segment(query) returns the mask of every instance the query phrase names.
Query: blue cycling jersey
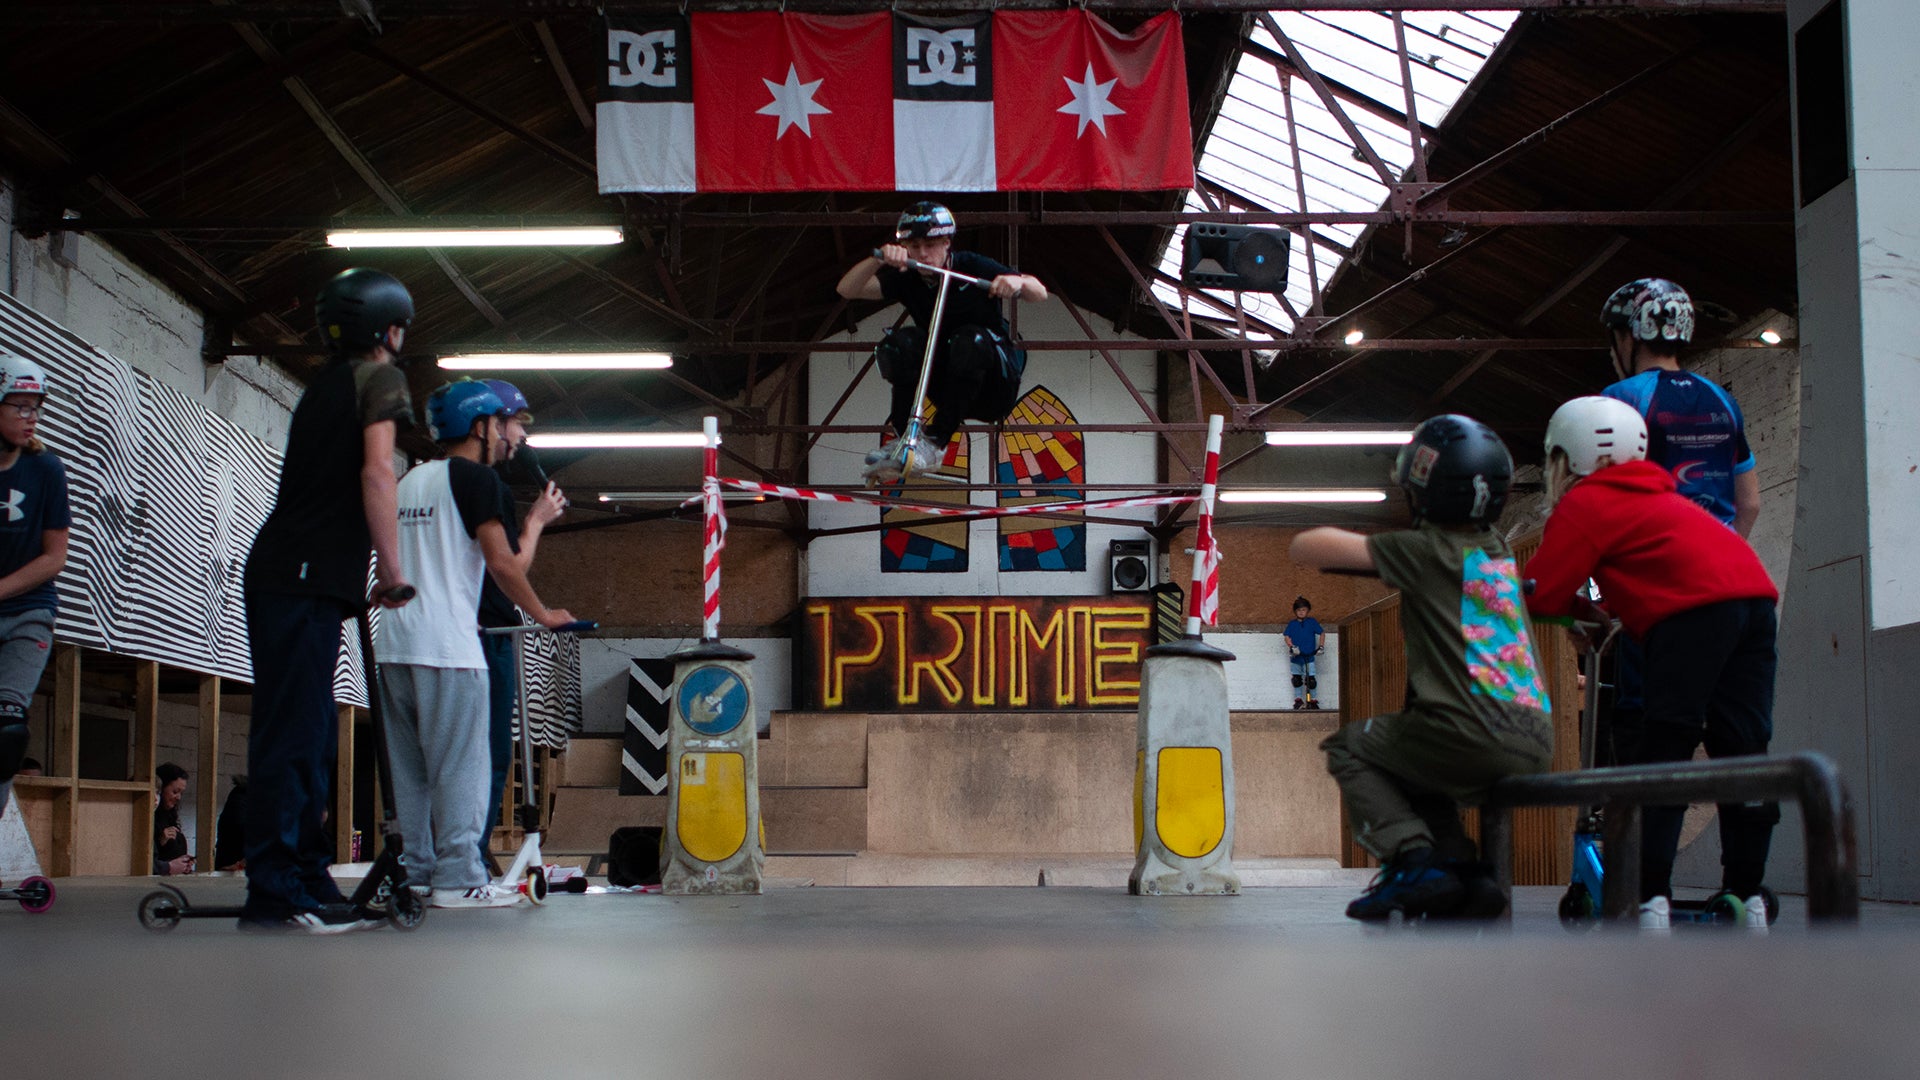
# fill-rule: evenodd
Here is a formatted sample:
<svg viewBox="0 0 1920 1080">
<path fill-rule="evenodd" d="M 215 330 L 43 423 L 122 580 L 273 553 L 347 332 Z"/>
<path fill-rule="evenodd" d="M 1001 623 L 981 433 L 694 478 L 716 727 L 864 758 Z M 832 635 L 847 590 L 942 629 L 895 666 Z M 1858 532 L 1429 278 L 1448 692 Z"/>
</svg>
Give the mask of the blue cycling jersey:
<svg viewBox="0 0 1920 1080">
<path fill-rule="evenodd" d="M 1755 461 L 1745 437 L 1743 417 L 1731 395 L 1709 379 L 1693 373 L 1654 368 L 1612 384 L 1601 393 L 1633 406 L 1647 420 L 1649 435 L 1648 458 L 1672 472 L 1680 494 L 1696 502 L 1722 522 L 1731 525 L 1735 515 L 1734 477 L 1754 469 Z"/>
</svg>

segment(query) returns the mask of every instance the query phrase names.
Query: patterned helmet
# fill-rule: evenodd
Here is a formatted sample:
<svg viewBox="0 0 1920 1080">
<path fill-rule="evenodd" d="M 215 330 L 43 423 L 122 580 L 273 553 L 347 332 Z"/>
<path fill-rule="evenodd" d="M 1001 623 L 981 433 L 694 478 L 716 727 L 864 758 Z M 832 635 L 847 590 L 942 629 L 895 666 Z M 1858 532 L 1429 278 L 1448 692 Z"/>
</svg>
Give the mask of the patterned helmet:
<svg viewBox="0 0 1920 1080">
<path fill-rule="evenodd" d="M 369 268 L 353 268 L 341 272 L 326 283 L 315 301 L 316 319 L 325 345 L 332 352 L 342 354 L 360 353 L 380 344 L 392 325 L 409 326 L 415 315 L 415 308 L 409 292 L 399 280 L 381 271 Z"/>
<path fill-rule="evenodd" d="M 0 352 L 0 397 L 15 394 L 35 394 L 45 397 L 49 392 L 49 381 L 45 371 L 39 364 L 16 354 Z"/>
<path fill-rule="evenodd" d="M 1545 447 L 1549 460 L 1556 448 L 1567 455 L 1569 470 L 1576 476 L 1586 476 L 1594 472 L 1601 457 L 1608 457 L 1614 465 L 1646 459 L 1648 451 L 1648 434 L 1645 420 L 1633 406 L 1610 397 L 1586 396 L 1569 400 L 1555 411 L 1547 428 Z"/>
<path fill-rule="evenodd" d="M 901 214 L 896 227 L 895 238 L 899 240 L 914 238 L 936 238 L 953 236 L 956 228 L 955 220 L 950 210 L 942 204 L 922 200 L 911 205 Z"/>
<path fill-rule="evenodd" d="M 485 382 L 465 378 L 445 384 L 433 391 L 428 400 L 426 412 L 431 437 L 437 442 L 457 441 L 468 437 L 475 421 L 488 416 L 507 415 L 507 406 Z"/>
<path fill-rule="evenodd" d="M 1635 341 L 1685 344 L 1691 341 L 1696 321 L 1693 303 L 1684 289 L 1669 280 L 1658 278 L 1642 278 L 1629 283 L 1616 290 L 1605 303 L 1600 320 L 1607 328 L 1625 330 Z"/>
<path fill-rule="evenodd" d="M 1513 468 L 1511 457 L 1501 438 L 1484 424 L 1463 415 L 1449 414 L 1432 417 L 1420 425 L 1399 454 L 1390 478 L 1405 492 L 1416 519 L 1443 525 L 1485 524 L 1496 519 L 1504 507 L 1511 482 Z"/>
<path fill-rule="evenodd" d="M 532 417 L 529 403 L 523 393 L 513 383 L 496 379 L 481 380 L 501 399 L 505 407 L 505 415 L 511 416 L 526 413 L 526 420 L 530 422 Z"/>
</svg>

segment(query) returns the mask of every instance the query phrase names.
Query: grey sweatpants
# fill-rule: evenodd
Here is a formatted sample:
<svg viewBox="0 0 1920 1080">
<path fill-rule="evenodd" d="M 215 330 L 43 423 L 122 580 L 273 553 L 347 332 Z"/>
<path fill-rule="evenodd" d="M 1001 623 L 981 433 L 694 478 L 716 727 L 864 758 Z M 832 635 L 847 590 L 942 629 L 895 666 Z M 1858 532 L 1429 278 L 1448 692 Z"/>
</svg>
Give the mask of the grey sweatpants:
<svg viewBox="0 0 1920 1080">
<path fill-rule="evenodd" d="M 1459 804 L 1479 802 L 1493 783 L 1508 776 L 1546 771 L 1552 761 L 1552 717 L 1535 709 L 1490 702 L 1482 717 L 1448 716 L 1413 709 L 1343 726 L 1322 742 L 1329 770 L 1341 789 L 1356 842 L 1383 861 L 1410 847 L 1439 847 L 1443 856 L 1469 858 L 1471 850 L 1458 819 Z"/>
<path fill-rule="evenodd" d="M 25 723 L 25 716 L 49 658 L 55 613 L 51 609 L 38 608 L 12 615 L 0 616 L 0 705 L 13 707 L 6 711 L 14 716 L 0 716 L 0 724 Z M 4 811 L 11 797 L 12 782 L 9 778 L 0 783 L 0 811 Z"/>
<path fill-rule="evenodd" d="M 441 668 L 407 664 L 380 664 L 381 697 L 392 769 L 396 812 L 403 837 L 409 884 L 458 891 L 485 885 L 490 879 L 479 854 L 479 840 L 485 825 L 491 765 L 488 740 L 489 706 L 487 676 L 483 669 Z"/>
</svg>

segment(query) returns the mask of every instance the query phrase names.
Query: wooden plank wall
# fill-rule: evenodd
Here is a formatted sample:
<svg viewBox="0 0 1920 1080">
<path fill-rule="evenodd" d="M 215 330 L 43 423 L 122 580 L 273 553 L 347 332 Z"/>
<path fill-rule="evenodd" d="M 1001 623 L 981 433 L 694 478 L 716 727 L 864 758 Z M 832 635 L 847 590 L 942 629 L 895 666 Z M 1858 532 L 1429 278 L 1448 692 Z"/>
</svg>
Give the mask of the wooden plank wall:
<svg viewBox="0 0 1920 1080">
<path fill-rule="evenodd" d="M 1399 709 L 1405 701 L 1406 667 L 1397 593 L 1351 614 L 1339 624 L 1341 719 L 1343 725 Z M 1556 885 L 1570 879 L 1572 832 L 1577 813 L 1574 808 L 1523 808 L 1514 814 L 1514 882 L 1520 885 Z M 1578 660 L 1561 627 L 1535 622 L 1530 627 L 1552 703 L 1556 743 L 1552 771 L 1569 771 L 1578 767 L 1580 692 L 1576 683 Z M 1376 866 L 1376 861 L 1354 841 L 1343 804 L 1341 855 L 1345 867 Z M 1537 532 L 1511 544 L 1522 567 L 1539 545 Z M 1469 835 L 1477 835 L 1477 812 L 1469 809 L 1463 815 Z"/>
</svg>

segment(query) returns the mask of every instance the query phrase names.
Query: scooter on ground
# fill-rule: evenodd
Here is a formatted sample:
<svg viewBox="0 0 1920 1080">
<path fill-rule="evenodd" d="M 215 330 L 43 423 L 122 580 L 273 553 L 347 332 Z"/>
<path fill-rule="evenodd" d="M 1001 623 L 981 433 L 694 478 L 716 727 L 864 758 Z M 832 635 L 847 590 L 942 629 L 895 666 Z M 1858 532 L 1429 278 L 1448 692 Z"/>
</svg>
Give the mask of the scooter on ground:
<svg viewBox="0 0 1920 1080">
<path fill-rule="evenodd" d="M 576 620 L 551 629 L 537 624 L 483 629 L 482 634 L 513 637 L 515 649 L 521 782 L 521 795 L 515 816 L 523 834 L 521 846 L 512 864 L 495 882 L 496 886 L 521 892 L 534 905 L 544 904 L 549 890 L 540 844 L 543 825 L 533 774 L 533 754 L 526 674 L 526 639 L 533 633 L 578 633 L 597 629 L 599 624 L 589 620 Z"/>
<path fill-rule="evenodd" d="M 381 852 L 348 901 L 353 910 L 367 920 L 384 919 L 399 930 L 413 930 L 427 914 L 425 901 L 406 886 L 407 872 L 401 861 L 405 845 L 398 823 L 387 742 L 380 699 L 369 614 L 363 610 L 357 617 L 358 629 L 372 732 L 375 739 L 377 774 L 383 801 L 382 826 L 385 840 Z M 163 884 L 140 899 L 137 912 L 142 927 L 160 933 L 172 931 L 182 919 L 239 918 L 244 910 L 239 906 L 194 906 L 180 888 Z M 413 587 L 405 584 L 387 592 L 382 599 L 401 604 L 416 595 Z"/>
</svg>

